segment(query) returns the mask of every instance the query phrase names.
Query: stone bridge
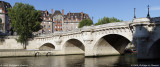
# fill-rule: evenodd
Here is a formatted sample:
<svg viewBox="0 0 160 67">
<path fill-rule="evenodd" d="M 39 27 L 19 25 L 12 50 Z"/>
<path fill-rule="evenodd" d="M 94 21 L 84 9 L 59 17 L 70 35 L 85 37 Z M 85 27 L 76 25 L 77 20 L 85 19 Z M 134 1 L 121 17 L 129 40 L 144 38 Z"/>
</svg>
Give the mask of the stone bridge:
<svg viewBox="0 0 160 67">
<path fill-rule="evenodd" d="M 97 26 L 86 26 L 80 29 L 77 29 L 73 31 L 67 32 L 58 33 L 54 33 L 49 35 L 41 36 L 36 37 L 28 42 L 27 49 L 30 50 L 56 50 L 55 54 L 63 55 L 70 54 L 83 54 L 86 56 L 93 56 L 112 55 L 123 54 L 124 50 L 129 43 L 133 43 L 136 47 L 137 49 L 137 53 L 138 59 L 158 58 L 160 57 L 160 53 L 158 53 L 160 50 L 160 39 L 159 41 L 160 35 L 159 26 L 160 22 L 159 21 L 160 18 L 139 18 L 135 19 L 131 20 L 133 21 L 125 22 L 120 22 L 105 24 Z M 0 49 L 23 49 L 23 46 L 19 43 L 17 43 L 15 39 L 4 39 L 6 40 L 0 45 Z"/>
</svg>

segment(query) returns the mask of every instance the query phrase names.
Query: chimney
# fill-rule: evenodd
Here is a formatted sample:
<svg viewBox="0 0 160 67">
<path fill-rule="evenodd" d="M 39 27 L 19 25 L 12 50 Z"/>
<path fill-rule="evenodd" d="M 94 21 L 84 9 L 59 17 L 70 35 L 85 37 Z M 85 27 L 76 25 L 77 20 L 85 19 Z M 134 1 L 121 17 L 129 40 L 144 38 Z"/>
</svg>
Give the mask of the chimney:
<svg viewBox="0 0 160 67">
<path fill-rule="evenodd" d="M 69 19 L 70 17 L 70 10 L 69 12 Z"/>
<path fill-rule="evenodd" d="M 53 16 L 53 9 L 51 9 L 51 13 Z"/>
<path fill-rule="evenodd" d="M 83 19 L 83 12 L 81 12 L 81 16 Z"/>
<path fill-rule="evenodd" d="M 64 15 L 64 8 L 62 11 L 62 15 Z"/>
<path fill-rule="evenodd" d="M 47 10 L 45 12 L 47 17 Z"/>
</svg>

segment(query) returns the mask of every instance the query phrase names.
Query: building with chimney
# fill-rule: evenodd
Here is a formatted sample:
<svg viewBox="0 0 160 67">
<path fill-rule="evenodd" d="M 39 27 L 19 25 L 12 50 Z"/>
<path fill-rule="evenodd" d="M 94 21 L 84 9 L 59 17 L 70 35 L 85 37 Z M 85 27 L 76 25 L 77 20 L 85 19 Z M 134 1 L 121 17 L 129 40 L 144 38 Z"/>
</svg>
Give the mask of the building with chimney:
<svg viewBox="0 0 160 67">
<path fill-rule="evenodd" d="M 53 22 L 55 23 L 54 26 L 54 30 L 55 32 L 59 32 L 63 31 L 62 28 L 62 26 L 64 22 L 64 10 L 62 10 L 62 14 L 59 10 L 55 10 L 55 11 L 53 15 Z"/>
<path fill-rule="evenodd" d="M 73 13 L 69 12 L 69 13 L 66 14 L 68 15 L 64 15 L 64 22 L 62 26 L 62 28 L 64 32 L 69 31 L 71 31 L 78 28 L 79 23 L 84 19 L 90 19 L 90 16 L 89 18 L 88 14 L 82 12 L 78 13 Z"/>
<path fill-rule="evenodd" d="M 34 34 L 47 34 L 56 32 L 60 32 L 64 31 L 62 32 L 71 31 L 75 29 L 78 28 L 79 23 L 84 19 L 90 19 L 88 15 L 88 14 L 82 12 L 78 13 L 72 13 L 70 12 L 65 15 L 64 12 L 64 10 L 61 11 L 57 10 L 53 11 L 53 10 L 52 8 L 51 13 L 50 15 L 49 13 L 46 9 L 46 11 L 41 11 L 41 17 L 43 20 L 41 24 L 43 28 Z"/>
<path fill-rule="evenodd" d="M 66 14 L 68 15 L 64 15 L 64 10 L 62 10 L 62 14 L 59 10 L 56 10 L 53 15 L 53 22 L 55 23 L 54 26 L 54 30 L 55 32 L 59 32 L 64 31 L 62 32 L 71 31 L 77 28 L 78 28 L 79 23 L 84 19 L 90 19 L 89 15 L 85 13 L 82 12 L 78 13 L 72 13 L 70 12 Z"/>
<path fill-rule="evenodd" d="M 10 3 L 4 1 L 0 1 L 0 18 L 2 21 L 0 23 L 0 36 L 3 32 L 3 34 L 8 34 L 10 29 L 10 22 L 8 14 L 8 12 L 7 8 L 12 8 L 12 5 L 11 7 Z"/>
<path fill-rule="evenodd" d="M 36 35 L 37 34 L 47 34 L 55 32 L 54 31 L 54 22 L 52 20 L 53 15 L 52 14 L 48 14 L 50 13 L 46 10 L 47 11 L 41 11 L 41 18 L 43 21 L 41 23 L 42 29 L 37 32 L 33 33 Z M 53 13 L 53 8 L 52 11 Z"/>
</svg>

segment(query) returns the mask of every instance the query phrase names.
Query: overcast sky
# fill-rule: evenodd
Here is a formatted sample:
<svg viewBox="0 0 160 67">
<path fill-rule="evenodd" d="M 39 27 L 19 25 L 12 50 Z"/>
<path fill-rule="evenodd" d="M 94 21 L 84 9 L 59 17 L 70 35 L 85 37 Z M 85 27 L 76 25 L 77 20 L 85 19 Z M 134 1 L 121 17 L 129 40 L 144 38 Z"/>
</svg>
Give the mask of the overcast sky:
<svg viewBox="0 0 160 67">
<path fill-rule="evenodd" d="M 63 8 L 66 15 L 69 11 L 72 12 L 82 12 L 87 13 L 90 17 L 94 17 L 93 18 L 94 23 L 98 22 L 98 19 L 105 17 L 103 16 L 110 17 L 115 17 L 121 20 L 128 21 L 129 21 L 133 19 L 134 12 L 134 8 L 136 8 L 136 17 L 146 17 L 147 15 L 147 5 L 150 5 L 150 16 L 152 17 L 156 17 L 160 16 L 160 0 L 1 0 L 4 1 L 9 2 L 13 7 L 16 2 L 29 3 L 31 5 L 36 6 L 34 7 L 38 10 L 45 10 L 47 9 L 51 14 L 51 9 L 56 10 L 60 10 L 60 12 Z"/>
</svg>

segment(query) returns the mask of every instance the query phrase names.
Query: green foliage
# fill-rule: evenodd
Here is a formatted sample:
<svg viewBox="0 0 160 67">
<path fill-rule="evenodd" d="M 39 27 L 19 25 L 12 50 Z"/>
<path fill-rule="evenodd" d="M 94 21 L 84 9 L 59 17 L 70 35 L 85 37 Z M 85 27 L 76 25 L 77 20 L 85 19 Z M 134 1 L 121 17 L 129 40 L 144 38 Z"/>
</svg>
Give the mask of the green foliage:
<svg viewBox="0 0 160 67">
<path fill-rule="evenodd" d="M 34 6 L 32 6 L 28 4 L 18 3 L 14 3 L 16 4 L 12 7 L 14 8 L 8 8 L 8 15 L 10 16 L 11 22 L 11 26 L 15 29 L 12 29 L 18 33 L 16 34 L 20 37 L 16 40 L 19 42 L 23 44 L 25 49 L 26 49 L 26 47 L 28 39 L 32 37 L 32 33 L 37 31 L 41 29 L 41 27 L 40 23 L 42 20 L 41 18 L 40 20 L 41 12 L 36 10 L 35 10 Z"/>
<path fill-rule="evenodd" d="M 103 17 L 103 18 L 98 20 L 98 23 L 94 24 L 97 25 L 109 23 L 116 22 L 120 22 L 123 21 L 113 17 L 110 18 L 108 17 Z"/>
<path fill-rule="evenodd" d="M 2 19 L 0 17 L 0 25 L 2 23 Z"/>
<path fill-rule="evenodd" d="M 84 26 L 89 26 L 93 24 L 93 21 L 89 19 L 85 19 L 80 22 L 78 27 L 81 28 Z"/>
</svg>

